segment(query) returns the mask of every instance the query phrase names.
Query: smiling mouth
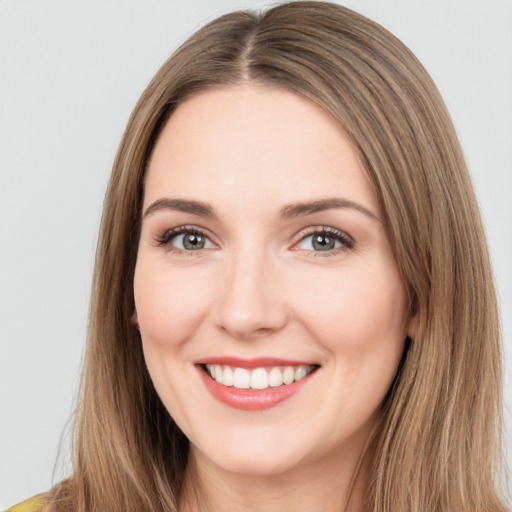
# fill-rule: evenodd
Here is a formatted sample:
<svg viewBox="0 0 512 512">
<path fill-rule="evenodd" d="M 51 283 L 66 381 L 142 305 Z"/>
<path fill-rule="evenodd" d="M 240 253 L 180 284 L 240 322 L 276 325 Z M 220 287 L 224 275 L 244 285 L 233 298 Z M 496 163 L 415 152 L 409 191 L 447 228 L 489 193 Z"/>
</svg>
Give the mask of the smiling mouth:
<svg viewBox="0 0 512 512">
<path fill-rule="evenodd" d="M 241 390 L 263 391 L 272 388 L 276 388 L 285 387 L 302 380 L 320 367 L 316 364 L 304 365 L 267 366 L 254 368 L 247 368 L 239 367 L 223 364 L 201 364 L 203 371 L 212 379 L 223 386 Z"/>
</svg>

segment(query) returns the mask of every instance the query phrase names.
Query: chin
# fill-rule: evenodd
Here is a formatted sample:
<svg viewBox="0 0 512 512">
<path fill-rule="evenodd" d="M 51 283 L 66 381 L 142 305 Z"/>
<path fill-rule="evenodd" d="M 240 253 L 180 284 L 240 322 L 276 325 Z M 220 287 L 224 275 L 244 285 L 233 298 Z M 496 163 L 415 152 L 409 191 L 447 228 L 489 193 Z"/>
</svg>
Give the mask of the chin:
<svg viewBox="0 0 512 512">
<path fill-rule="evenodd" d="M 202 460 L 206 459 L 210 465 L 216 466 L 229 473 L 251 476 L 273 476 L 287 473 L 300 466 L 304 455 L 298 443 L 283 443 L 283 435 L 274 437 L 270 434 L 261 432 L 257 435 L 238 436 L 234 435 L 230 436 L 229 442 L 223 443 L 219 438 L 214 445 L 210 444 L 204 448 L 194 446 L 191 453 Z"/>
<path fill-rule="evenodd" d="M 266 454 L 259 454 L 256 456 L 247 456 L 241 457 L 236 455 L 225 457 L 218 461 L 212 461 L 225 471 L 234 474 L 242 476 L 261 477 L 261 478 L 275 476 L 284 475 L 293 471 L 300 466 L 300 462 L 296 457 L 288 456 L 276 457 L 275 454 L 268 453 Z"/>
</svg>

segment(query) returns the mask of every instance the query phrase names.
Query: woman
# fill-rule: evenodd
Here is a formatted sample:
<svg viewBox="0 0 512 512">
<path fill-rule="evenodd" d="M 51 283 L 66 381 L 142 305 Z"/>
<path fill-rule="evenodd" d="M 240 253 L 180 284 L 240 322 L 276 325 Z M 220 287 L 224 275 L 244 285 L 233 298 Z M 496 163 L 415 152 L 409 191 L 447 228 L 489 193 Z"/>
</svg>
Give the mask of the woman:
<svg viewBox="0 0 512 512">
<path fill-rule="evenodd" d="M 261 15 L 235 13 L 217 19 L 193 35 L 159 71 L 136 106 L 120 146 L 106 198 L 96 263 L 87 353 L 75 423 L 74 473 L 29 509 L 93 511 L 128 510 L 249 510 L 444 511 L 505 510 L 494 484 L 499 452 L 501 385 L 499 330 L 491 272 L 481 223 L 463 158 L 449 117 L 431 79 L 405 46 L 380 26 L 340 6 L 318 2 L 298 2 L 280 5 Z"/>
</svg>

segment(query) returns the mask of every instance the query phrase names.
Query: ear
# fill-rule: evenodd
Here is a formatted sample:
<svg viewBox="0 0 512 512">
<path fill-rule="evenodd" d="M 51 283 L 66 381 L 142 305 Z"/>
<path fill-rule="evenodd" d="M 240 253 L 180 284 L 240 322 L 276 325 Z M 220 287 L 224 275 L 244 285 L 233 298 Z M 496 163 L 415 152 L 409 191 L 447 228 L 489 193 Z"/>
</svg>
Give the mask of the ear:
<svg viewBox="0 0 512 512">
<path fill-rule="evenodd" d="M 130 321 L 131 325 L 137 329 L 138 330 L 140 330 L 140 326 L 139 325 L 137 311 L 135 307 L 134 310 L 131 316 Z"/>
</svg>

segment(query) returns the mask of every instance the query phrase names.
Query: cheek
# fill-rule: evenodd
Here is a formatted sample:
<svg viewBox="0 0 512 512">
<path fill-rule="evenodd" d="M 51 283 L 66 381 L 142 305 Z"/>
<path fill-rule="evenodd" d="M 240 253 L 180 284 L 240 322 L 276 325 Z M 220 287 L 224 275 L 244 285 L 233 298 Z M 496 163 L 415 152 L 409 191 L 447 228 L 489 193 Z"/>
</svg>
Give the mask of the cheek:
<svg viewBox="0 0 512 512">
<path fill-rule="evenodd" d="M 357 271 L 345 272 L 337 280 L 335 274 L 324 280 L 317 276 L 314 287 L 308 286 L 309 293 L 296 293 L 302 300 L 296 302 L 297 311 L 300 307 L 302 323 L 319 344 L 327 351 L 325 370 L 328 380 L 335 383 L 326 393 L 323 415 L 332 419 L 332 443 L 336 442 L 336 433 L 341 431 L 352 432 L 373 418 L 390 386 L 396 373 L 403 351 L 406 332 L 406 293 L 399 277 L 393 273 L 381 274 L 393 277 L 384 279 L 378 273 Z"/>
<path fill-rule="evenodd" d="M 344 272 L 338 279 L 332 274 L 324 279 L 320 276 L 315 276 L 305 288 L 296 292 L 296 308 L 301 311 L 299 315 L 309 330 L 314 332 L 318 340 L 331 352 L 336 352 L 342 349 L 359 353 L 378 346 L 394 344 L 398 347 L 402 345 L 405 335 L 406 293 L 398 275 L 383 274 L 356 271 Z M 382 274 L 388 278 L 383 279 Z"/>
<path fill-rule="evenodd" d="M 189 272 L 172 272 L 159 270 L 157 266 L 141 265 L 136 268 L 134 280 L 134 297 L 138 320 L 144 345 L 151 345 L 164 349 L 178 346 L 187 340 L 208 313 L 211 295 L 209 281 L 198 274 L 192 280 Z"/>
</svg>

